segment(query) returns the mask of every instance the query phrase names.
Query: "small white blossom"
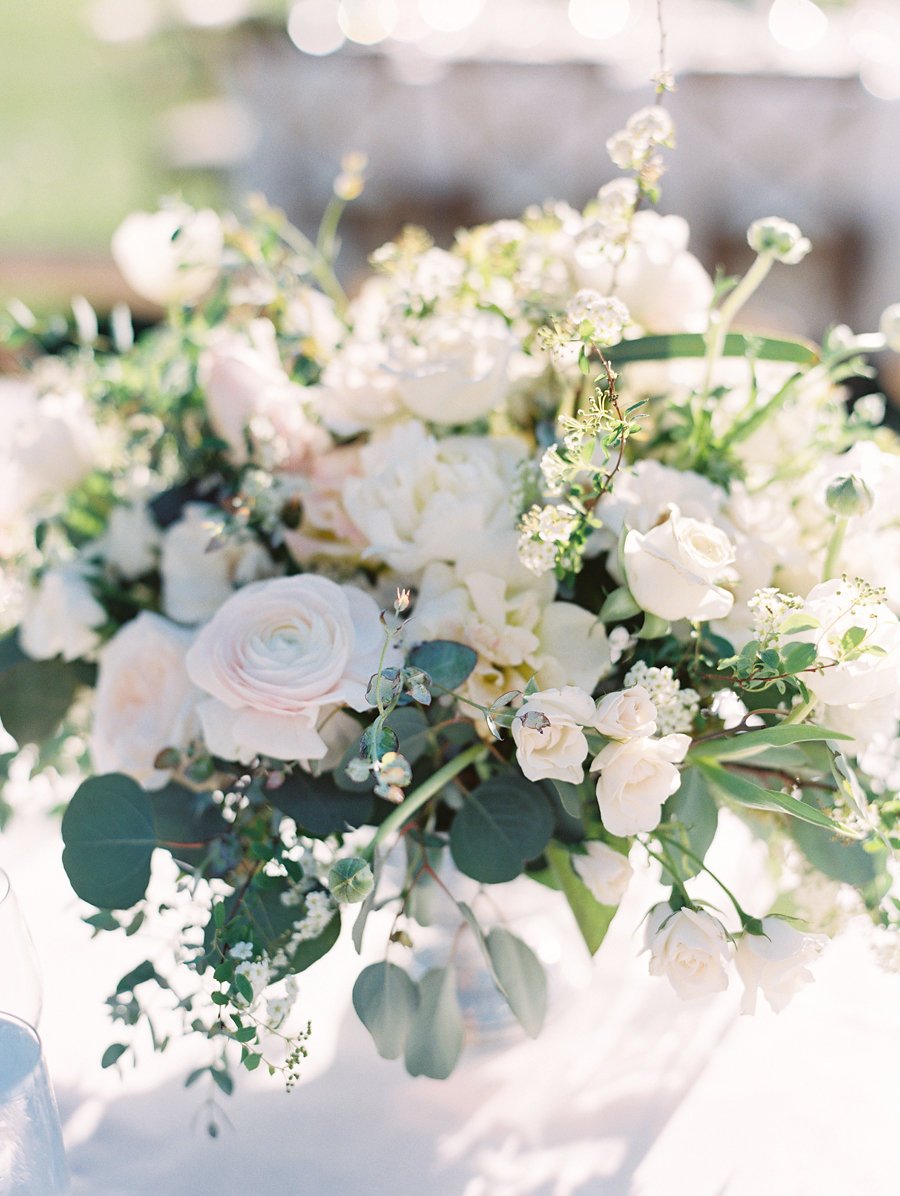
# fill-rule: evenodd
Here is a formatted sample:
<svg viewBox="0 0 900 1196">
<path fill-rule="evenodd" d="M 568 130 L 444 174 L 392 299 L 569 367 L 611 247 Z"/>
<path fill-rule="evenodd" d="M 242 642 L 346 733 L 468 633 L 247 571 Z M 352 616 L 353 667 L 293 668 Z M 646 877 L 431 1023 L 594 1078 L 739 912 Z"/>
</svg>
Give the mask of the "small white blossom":
<svg viewBox="0 0 900 1196">
<path fill-rule="evenodd" d="M 636 661 L 624 678 L 625 687 L 643 687 L 656 710 L 657 734 L 664 736 L 676 733 L 690 733 L 699 708 L 700 696 L 692 689 L 682 688 L 669 666 L 651 667 L 642 661 Z"/>
<path fill-rule="evenodd" d="M 229 951 L 230 958 L 240 961 L 248 961 L 252 959 L 253 951 L 253 944 L 248 941 L 243 941 L 235 944 Z"/>
<path fill-rule="evenodd" d="M 810 241 L 802 235 L 797 225 L 778 217 L 766 217 L 754 221 L 748 229 L 747 240 L 750 247 L 760 254 L 769 254 L 776 260 L 784 264 L 798 264 L 812 248 Z"/>
</svg>

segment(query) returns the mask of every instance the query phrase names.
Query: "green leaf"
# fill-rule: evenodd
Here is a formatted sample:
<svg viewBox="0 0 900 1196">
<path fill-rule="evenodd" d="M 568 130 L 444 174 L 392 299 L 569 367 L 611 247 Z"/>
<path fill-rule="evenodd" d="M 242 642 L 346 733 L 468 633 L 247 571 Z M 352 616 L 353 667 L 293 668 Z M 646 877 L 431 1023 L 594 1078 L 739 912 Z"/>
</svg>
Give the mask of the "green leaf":
<svg viewBox="0 0 900 1196">
<path fill-rule="evenodd" d="M 282 785 L 268 795 L 273 805 L 295 821 L 303 830 L 313 837 L 322 838 L 364 825 L 372 815 L 373 799 L 370 794 L 349 793 L 338 789 L 329 776 L 316 777 L 298 770 L 287 777 Z"/>
<path fill-rule="evenodd" d="M 88 779 L 76 790 L 61 824 L 64 843 L 63 864 L 73 888 L 79 897 L 100 908 L 127 909 L 144 897 L 150 876 L 151 857 L 157 842 L 151 803 L 147 794 L 130 778 L 118 773 Z"/>
<path fill-rule="evenodd" d="M 71 706 L 77 690 L 86 679 L 84 667 L 75 662 L 65 662 L 59 659 L 40 661 L 32 660 L 19 649 L 14 637 L 8 635 L 0 643 L 0 721 L 20 746 L 30 743 L 40 744 L 56 731 Z"/>
<path fill-rule="evenodd" d="M 591 955 L 595 954 L 601 945 L 618 908 L 603 905 L 596 900 L 573 868 L 569 851 L 556 841 L 551 841 L 546 847 L 546 854 L 552 875 L 568 901 L 579 929 Z"/>
<path fill-rule="evenodd" d="M 705 760 L 746 758 L 757 754 L 771 747 L 778 747 L 801 743 L 852 739 L 848 735 L 825 728 L 809 725 L 782 725 L 774 727 L 740 733 L 732 736 L 697 743 L 690 749 L 687 760 L 701 762 Z"/>
<path fill-rule="evenodd" d="M 742 805 L 753 808 L 790 814 L 794 817 L 828 829 L 834 833 L 842 833 L 840 827 L 817 807 L 778 791 L 767 789 L 744 777 L 713 764 L 699 760 L 698 764 L 713 791 Z"/>
<path fill-rule="evenodd" d="M 101 1061 L 101 1068 L 106 1069 L 112 1066 L 127 1052 L 128 1048 L 127 1044 L 115 1043 L 107 1047 L 102 1056 Z"/>
<path fill-rule="evenodd" d="M 358 1016 L 371 1035 L 379 1054 L 386 1059 L 397 1059 L 403 1054 L 419 1003 L 419 989 L 404 969 L 388 962 L 380 962 L 368 966 L 359 974 L 352 991 L 353 1004 Z"/>
<path fill-rule="evenodd" d="M 662 618 L 649 612 L 645 612 L 643 623 L 637 634 L 639 639 L 647 640 L 658 639 L 668 634 L 670 627 L 669 621 Z"/>
<path fill-rule="evenodd" d="M 455 863 L 466 875 L 484 883 L 500 883 L 513 879 L 521 873 L 525 863 L 541 854 L 553 831 L 553 816 L 549 804 L 537 786 L 509 774 L 484 782 L 468 795 L 454 820 L 450 836 L 450 849 Z"/>
<path fill-rule="evenodd" d="M 428 749 L 429 745 L 430 726 L 423 712 L 415 706 L 397 707 L 388 717 L 388 724 L 398 737 L 399 743 L 399 751 L 411 765 L 416 763 Z"/>
<path fill-rule="evenodd" d="M 285 906 L 280 898 L 285 889 L 280 886 L 262 889 L 252 886 L 246 891 L 240 910 L 247 915 L 264 950 L 272 957 L 283 946 L 295 923 L 303 917 L 303 908 L 296 906 Z M 338 911 L 317 938 L 300 941 L 281 976 L 305 970 L 330 951 L 339 937 L 341 920 Z M 233 894 L 229 901 L 229 918 L 237 900 Z"/>
<path fill-rule="evenodd" d="M 212 1078 L 224 1095 L 229 1096 L 232 1094 L 234 1086 L 233 1079 L 228 1071 L 220 1068 L 212 1067 L 208 1069 Z"/>
<path fill-rule="evenodd" d="M 622 586 L 608 594 L 601 607 L 599 617 L 603 623 L 619 622 L 632 617 L 640 613 L 641 609 L 631 593 L 627 586 Z"/>
<path fill-rule="evenodd" d="M 495 927 L 489 931 L 486 940 L 487 952 L 502 993 L 506 998 L 514 1014 L 529 1036 L 535 1038 L 539 1033 L 546 1015 L 547 999 L 547 976 L 535 953 L 520 939 L 502 927 Z"/>
<path fill-rule="evenodd" d="M 674 823 L 672 834 L 694 855 L 703 859 L 715 835 L 718 816 L 718 808 L 711 794 L 703 773 L 696 766 L 683 769 L 680 788 L 668 800 L 663 809 L 662 820 Z M 702 866 L 690 856 L 669 845 L 668 849 L 673 856 L 679 879 L 687 879 L 697 874 Z"/>
<path fill-rule="evenodd" d="M 116 987 L 116 994 L 120 995 L 131 992 L 141 984 L 151 981 L 158 983 L 162 988 L 168 988 L 168 984 L 160 975 L 151 962 L 147 960 L 138 965 L 120 979 Z"/>
<path fill-rule="evenodd" d="M 801 642 L 787 644 L 781 651 L 782 672 L 797 674 L 809 668 L 816 660 L 818 656 L 818 649 L 816 644 Z"/>
<path fill-rule="evenodd" d="M 411 1025 L 405 1048 L 405 1066 L 412 1076 L 424 1075 L 434 1079 L 446 1079 L 452 1072 L 460 1056 L 464 1040 L 464 1023 L 457 996 L 455 970 L 452 966 L 430 970 L 422 978 L 419 984 L 420 1000 Z"/>
<path fill-rule="evenodd" d="M 209 793 L 197 793 L 173 781 L 161 789 L 148 793 L 158 845 L 168 849 L 175 859 L 190 868 L 200 865 L 209 854 L 209 846 L 217 837 L 231 832 L 230 824 L 223 818 L 220 807 L 214 803 Z M 181 845 L 199 843 L 205 845 L 195 848 Z"/>
<path fill-rule="evenodd" d="M 675 358 L 703 359 L 707 350 L 706 338 L 701 334 L 679 333 L 644 337 L 624 341 L 604 351 L 615 368 L 631 362 L 669 360 Z M 727 357 L 753 357 L 759 360 L 780 361 L 813 366 L 818 362 L 819 356 L 814 346 L 806 342 L 794 339 L 748 336 L 737 333 L 728 333 L 722 353 Z"/>
<path fill-rule="evenodd" d="M 379 727 L 374 724 L 365 730 L 361 739 L 359 749 L 360 756 L 370 759 L 379 760 L 388 753 L 397 751 L 399 746 L 398 736 L 389 725 L 383 724 Z"/>
<path fill-rule="evenodd" d="M 779 630 L 782 635 L 798 634 L 803 631 L 821 629 L 821 623 L 817 618 L 801 611 L 797 611 L 786 616 L 779 626 Z"/>
<path fill-rule="evenodd" d="M 435 684 L 447 690 L 455 690 L 469 677 L 477 662 L 477 654 L 471 647 L 451 641 L 435 640 L 424 643 L 413 649 L 408 658 L 410 664 L 426 672 Z"/>
</svg>

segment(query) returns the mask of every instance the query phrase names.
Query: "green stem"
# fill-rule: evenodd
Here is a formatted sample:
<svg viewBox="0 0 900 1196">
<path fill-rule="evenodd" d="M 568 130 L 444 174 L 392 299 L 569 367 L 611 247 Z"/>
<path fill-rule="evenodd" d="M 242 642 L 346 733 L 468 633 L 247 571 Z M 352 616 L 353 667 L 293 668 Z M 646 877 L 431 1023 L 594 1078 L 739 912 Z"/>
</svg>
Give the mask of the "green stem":
<svg viewBox="0 0 900 1196">
<path fill-rule="evenodd" d="M 450 781 L 471 764 L 482 758 L 489 749 L 484 745 L 480 743 L 471 746 L 448 762 L 413 791 L 397 806 L 391 812 L 377 830 L 371 842 L 362 854 L 366 859 L 372 859 L 375 850 L 388 836 L 401 827 L 432 797 L 438 793 Z"/>
<path fill-rule="evenodd" d="M 782 726 L 789 725 L 795 725 L 802 722 L 815 707 L 817 702 L 814 696 L 805 702 L 802 702 L 795 706 L 781 724 Z"/>
<path fill-rule="evenodd" d="M 701 393 L 701 399 L 707 398 L 712 388 L 712 377 L 715 365 L 722 353 L 727 333 L 736 314 L 766 277 L 774 261 L 773 256 L 769 253 L 759 255 L 742 280 L 726 298 L 719 309 L 711 313 L 704 377 Z"/>
<path fill-rule="evenodd" d="M 833 531 L 827 549 L 823 573 L 823 582 L 835 577 L 837 570 L 837 565 L 848 525 L 848 516 L 840 516 L 836 517 Z"/>
<path fill-rule="evenodd" d="M 684 845 L 675 840 L 670 839 L 658 831 L 653 832 L 655 836 L 661 843 L 670 845 L 677 851 L 681 852 L 695 862 L 723 891 L 732 903 L 742 923 L 746 922 L 748 916 L 732 892 L 717 875 L 712 872 L 705 863 L 702 858 Z"/>
</svg>

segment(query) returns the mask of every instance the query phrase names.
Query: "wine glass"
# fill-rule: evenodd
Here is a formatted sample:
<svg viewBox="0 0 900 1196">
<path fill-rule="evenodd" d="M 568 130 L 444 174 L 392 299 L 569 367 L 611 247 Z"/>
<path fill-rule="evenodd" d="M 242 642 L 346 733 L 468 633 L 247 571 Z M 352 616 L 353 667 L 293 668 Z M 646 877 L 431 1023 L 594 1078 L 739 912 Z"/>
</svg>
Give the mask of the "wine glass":
<svg viewBox="0 0 900 1196">
<path fill-rule="evenodd" d="M 22 916 L 8 875 L 0 868 L 0 957 L 4 961 L 0 973 L 0 1012 L 18 1017 L 31 1026 L 36 1027 L 40 1017 L 42 1002 L 42 989 L 40 971 L 32 940 Z"/>
<path fill-rule="evenodd" d="M 69 1178 L 57 1109 L 44 1064 L 40 1040 L 35 1030 L 19 1018 L 0 1012 L 0 1196 L 62 1196 L 69 1192 Z"/>
</svg>

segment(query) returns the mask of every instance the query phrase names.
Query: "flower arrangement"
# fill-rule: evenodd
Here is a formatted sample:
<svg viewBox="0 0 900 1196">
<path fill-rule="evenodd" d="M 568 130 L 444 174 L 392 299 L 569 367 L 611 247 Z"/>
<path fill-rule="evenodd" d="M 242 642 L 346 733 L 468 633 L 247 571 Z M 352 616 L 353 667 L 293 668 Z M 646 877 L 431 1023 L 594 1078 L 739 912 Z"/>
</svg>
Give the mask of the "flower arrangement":
<svg viewBox="0 0 900 1196">
<path fill-rule="evenodd" d="M 557 202 L 460 234 L 448 252 L 412 228 L 373 255 L 373 274 L 348 301 L 333 272 L 339 211 L 362 188 L 362 161 L 348 159 L 315 245 L 258 199 L 243 221 L 175 203 L 128 217 L 114 236 L 113 253 L 133 289 L 167 307 L 164 321 L 136 336 L 123 308 L 101 334 L 91 308 L 76 300 L 74 325 L 40 321 L 16 305 L 3 334 L 24 372 L 2 382 L 8 418 L 0 522 L 5 565 L 0 718 L 19 745 L 38 744 L 37 768 L 73 758 L 87 774 L 63 816 L 66 871 L 97 932 L 139 935 L 166 921 L 173 939 L 120 981 L 109 1008 L 123 1028 L 153 1021 L 153 984 L 214 1053 L 204 1072 L 229 1092 L 234 1059 L 296 1079 L 310 1028 L 296 1028 L 297 977 L 334 947 L 346 923 L 360 952 L 372 910 L 395 911 L 384 958 L 360 971 L 352 998 L 380 1053 L 420 1075 L 447 1077 L 464 1046 L 453 954 L 421 976 L 410 970 L 426 888 L 445 901 L 526 1032 L 540 1031 L 547 983 L 535 951 L 489 914 L 481 892 L 521 876 L 563 892 L 589 952 L 598 951 L 638 860 L 657 868 L 670 894 L 645 920 L 650 969 L 686 997 L 724 989 L 736 967 L 751 1010 L 761 993 L 779 1010 L 803 981 L 824 939 L 797 924 L 803 886 L 853 886 L 877 923 L 896 928 L 898 901 L 889 895 L 900 808 L 900 575 L 896 516 L 900 453 L 874 394 L 848 408 L 841 382 L 868 374 L 861 354 L 900 342 L 900 309 L 889 309 L 878 336 L 834 328 L 821 348 L 790 337 L 734 332 L 739 309 L 772 267 L 797 263 L 811 247 L 792 224 L 772 217 L 749 229 L 756 260 L 744 278 L 711 278 L 688 251 L 685 221 L 653 211 L 672 121 L 657 104 L 636 113 L 608 147 L 623 173 L 581 212 Z M 765 840 L 782 892 L 774 908 L 744 909 L 721 879 L 722 909 L 693 895 L 723 807 Z M 479 893 L 460 901 L 441 864 L 448 856 Z M 126 1032 L 102 1060 L 108 1066 L 135 1050 Z M 151 864 L 174 860 L 148 898 Z"/>
</svg>

